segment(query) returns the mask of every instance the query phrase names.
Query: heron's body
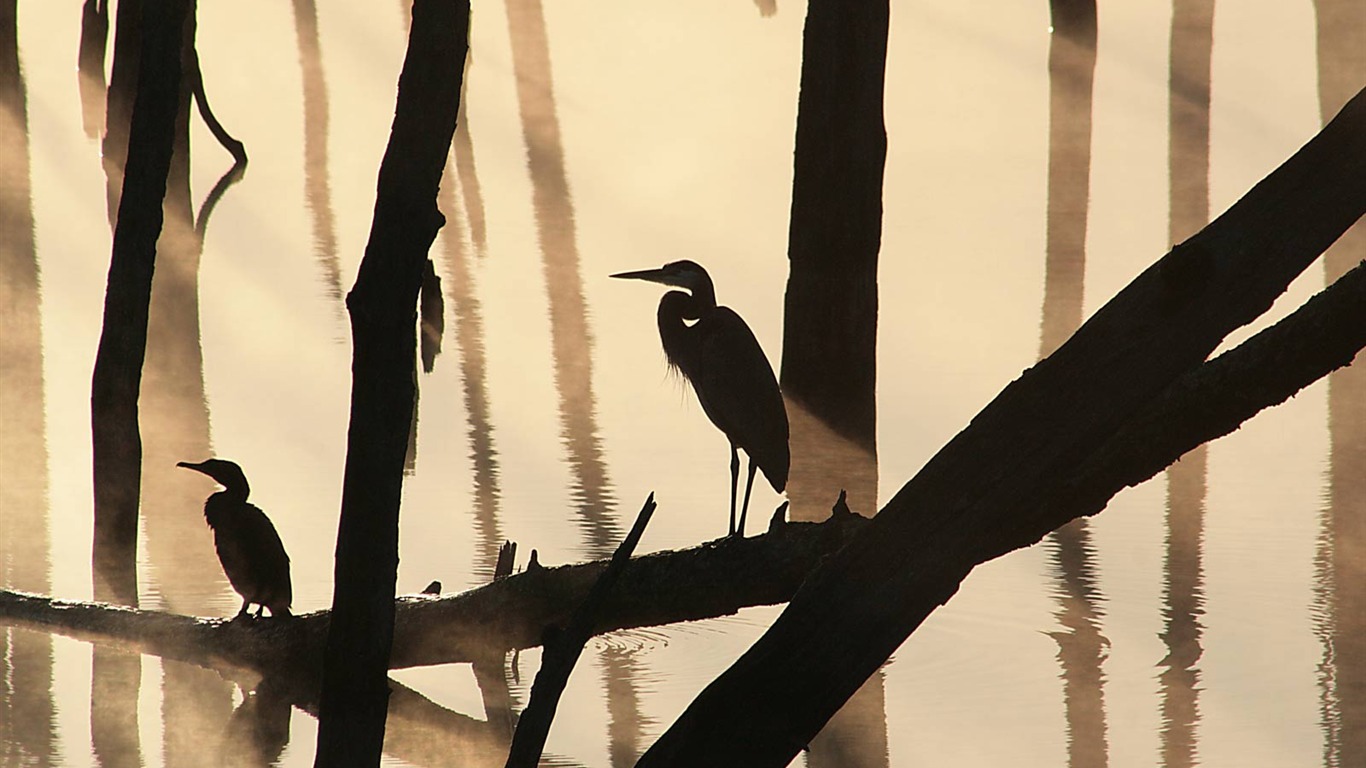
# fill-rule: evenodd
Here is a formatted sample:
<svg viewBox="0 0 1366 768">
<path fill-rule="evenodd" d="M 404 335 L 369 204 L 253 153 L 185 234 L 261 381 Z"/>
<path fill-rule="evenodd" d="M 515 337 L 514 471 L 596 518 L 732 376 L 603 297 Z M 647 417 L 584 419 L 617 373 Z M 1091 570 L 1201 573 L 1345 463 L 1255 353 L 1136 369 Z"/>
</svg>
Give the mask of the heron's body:
<svg viewBox="0 0 1366 768">
<path fill-rule="evenodd" d="M 249 487 L 242 471 L 235 463 L 217 458 L 196 464 L 181 462 L 177 465 L 206 474 L 225 487 L 206 499 L 204 511 L 206 521 L 213 532 L 216 552 L 231 586 L 244 600 L 237 616 L 246 614 L 251 604 L 258 604 L 257 617 L 267 608 L 273 616 L 289 616 L 292 602 L 292 592 L 289 558 L 274 526 L 261 509 L 247 502 Z"/>
<path fill-rule="evenodd" d="M 707 417 L 726 435 L 732 447 L 731 532 L 742 532 L 756 466 L 778 493 L 785 489 L 790 462 L 787 418 L 779 386 L 761 346 L 743 319 L 730 308 L 716 304 L 712 281 L 701 266 L 689 261 L 673 262 L 660 269 L 617 274 L 613 277 L 643 279 L 687 288 L 689 292 L 669 291 L 660 301 L 656 318 L 667 361 L 689 380 Z M 734 517 L 739 464 L 736 449 L 743 449 L 751 460 L 738 529 Z"/>
</svg>

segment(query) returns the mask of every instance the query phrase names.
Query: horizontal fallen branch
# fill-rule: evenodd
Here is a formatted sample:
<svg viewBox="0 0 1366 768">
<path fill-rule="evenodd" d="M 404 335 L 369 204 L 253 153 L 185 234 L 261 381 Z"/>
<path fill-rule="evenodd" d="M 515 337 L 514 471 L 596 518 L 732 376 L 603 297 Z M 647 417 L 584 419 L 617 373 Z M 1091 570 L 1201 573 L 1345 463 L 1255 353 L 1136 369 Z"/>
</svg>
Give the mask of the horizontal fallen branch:
<svg viewBox="0 0 1366 768">
<path fill-rule="evenodd" d="M 656 553 L 629 560 L 612 595 L 605 600 L 592 629 L 592 634 L 729 615 L 745 607 L 784 603 L 823 557 L 835 551 L 867 522 L 856 515 L 839 515 L 824 523 L 778 523 L 760 537 L 719 539 L 690 549 Z M 285 619 L 240 620 L 210 619 L 103 604 L 67 601 L 0 590 L 0 622 L 42 628 L 81 640 L 114 644 L 130 650 L 216 669 L 232 668 L 264 674 L 279 668 L 306 674 L 318 671 L 330 618 L 327 610 Z M 460 594 L 445 597 L 405 596 L 398 598 L 391 669 L 467 661 L 510 650 L 539 646 L 545 627 L 567 623 L 573 607 L 581 603 L 608 562 L 603 561 L 555 567 L 536 567 Z"/>
</svg>

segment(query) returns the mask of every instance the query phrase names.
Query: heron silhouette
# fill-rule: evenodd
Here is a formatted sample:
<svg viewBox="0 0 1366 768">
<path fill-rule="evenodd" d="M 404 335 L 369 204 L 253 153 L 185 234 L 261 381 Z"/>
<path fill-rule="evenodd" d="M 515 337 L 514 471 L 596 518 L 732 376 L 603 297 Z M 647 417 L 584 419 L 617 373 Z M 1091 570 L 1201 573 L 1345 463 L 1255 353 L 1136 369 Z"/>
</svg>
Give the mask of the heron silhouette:
<svg viewBox="0 0 1366 768">
<path fill-rule="evenodd" d="M 716 303 L 713 282 L 704 268 L 693 261 L 674 261 L 656 269 L 617 273 L 610 277 L 643 280 L 684 288 L 689 292 L 669 291 L 661 298 L 657 313 L 659 332 L 668 363 L 690 382 L 705 413 L 730 441 L 731 453 L 730 535 L 743 535 L 748 504 L 757 467 L 776 491 L 783 492 L 789 471 L 788 422 L 782 396 L 770 363 L 750 328 L 736 312 Z M 740 465 L 737 449 L 743 449 L 749 458 L 748 473 L 737 527 L 736 500 Z"/>
<path fill-rule="evenodd" d="M 256 617 L 260 617 L 267 607 L 274 617 L 289 616 L 292 597 L 289 559 L 274 525 L 260 509 L 247 501 L 250 490 L 246 477 L 239 465 L 231 461 L 213 458 L 198 463 L 180 462 L 176 465 L 205 474 L 225 488 L 207 497 L 204 509 L 205 518 L 214 535 L 215 549 L 228 580 L 244 601 L 236 617 L 246 615 L 251 604 L 257 604 Z"/>
</svg>

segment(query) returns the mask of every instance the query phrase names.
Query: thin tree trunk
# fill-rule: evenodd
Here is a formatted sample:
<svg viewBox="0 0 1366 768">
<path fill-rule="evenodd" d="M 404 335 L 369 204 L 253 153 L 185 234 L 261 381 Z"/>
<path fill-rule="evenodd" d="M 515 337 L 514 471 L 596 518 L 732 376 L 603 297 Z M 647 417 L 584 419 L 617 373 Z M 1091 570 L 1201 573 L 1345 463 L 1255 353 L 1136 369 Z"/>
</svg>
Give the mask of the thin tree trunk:
<svg viewBox="0 0 1366 768">
<path fill-rule="evenodd" d="M 377 765 L 380 758 L 389 689 L 386 675 L 393 636 L 395 583 L 398 558 L 398 520 L 403 465 L 413 413 L 417 299 L 428 250 L 443 222 L 436 206 L 436 195 L 454 129 L 468 40 L 469 6 L 465 0 L 416 0 L 390 141 L 380 168 L 374 220 L 357 281 L 347 300 L 354 342 L 351 417 L 336 558 L 333 611 L 326 649 L 316 765 Z"/>
<path fill-rule="evenodd" d="M 136 546 L 142 449 L 138 423 L 138 399 L 147 338 L 148 312 L 157 243 L 163 220 L 162 206 L 173 148 L 181 70 L 181 36 L 190 2 L 175 0 L 146 15 L 139 78 L 129 135 L 126 166 L 115 228 L 102 331 L 92 379 L 92 414 L 95 521 L 94 562 L 98 592 L 105 587 L 120 599 L 132 602 L 136 600 L 136 581 L 131 568 Z"/>
</svg>

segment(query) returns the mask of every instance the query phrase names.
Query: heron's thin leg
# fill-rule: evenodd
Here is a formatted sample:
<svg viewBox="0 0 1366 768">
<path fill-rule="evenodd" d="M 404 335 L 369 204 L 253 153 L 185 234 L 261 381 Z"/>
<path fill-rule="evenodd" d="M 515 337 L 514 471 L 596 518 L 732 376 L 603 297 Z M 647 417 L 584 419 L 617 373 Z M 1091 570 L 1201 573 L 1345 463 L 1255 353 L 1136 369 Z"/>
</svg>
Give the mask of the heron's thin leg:
<svg viewBox="0 0 1366 768">
<path fill-rule="evenodd" d="M 729 535 L 734 535 L 736 528 L 736 501 L 739 471 L 739 460 L 736 447 L 732 442 L 731 447 L 731 461 L 730 465 L 731 477 L 730 504 L 730 512 Z"/>
<path fill-rule="evenodd" d="M 753 482 L 755 477 L 756 467 L 751 456 L 749 461 L 747 481 L 739 521 L 738 534 L 743 537 L 748 506 Z"/>
</svg>

